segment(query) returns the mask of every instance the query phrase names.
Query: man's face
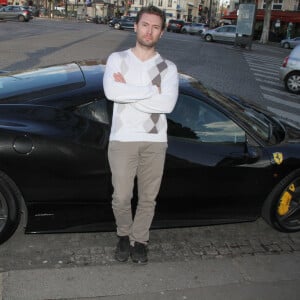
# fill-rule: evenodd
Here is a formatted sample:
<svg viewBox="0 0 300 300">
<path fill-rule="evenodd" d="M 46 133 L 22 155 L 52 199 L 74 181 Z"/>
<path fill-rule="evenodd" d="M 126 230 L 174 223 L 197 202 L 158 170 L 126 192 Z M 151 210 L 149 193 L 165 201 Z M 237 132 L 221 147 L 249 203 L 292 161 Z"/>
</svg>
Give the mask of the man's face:
<svg viewBox="0 0 300 300">
<path fill-rule="evenodd" d="M 140 45 L 145 46 L 150 48 L 155 46 L 155 45 L 163 33 L 162 26 L 162 21 L 160 17 L 154 14 L 144 13 L 143 13 L 138 23 L 139 24 L 135 24 L 134 28 L 137 35 L 137 41 Z"/>
</svg>

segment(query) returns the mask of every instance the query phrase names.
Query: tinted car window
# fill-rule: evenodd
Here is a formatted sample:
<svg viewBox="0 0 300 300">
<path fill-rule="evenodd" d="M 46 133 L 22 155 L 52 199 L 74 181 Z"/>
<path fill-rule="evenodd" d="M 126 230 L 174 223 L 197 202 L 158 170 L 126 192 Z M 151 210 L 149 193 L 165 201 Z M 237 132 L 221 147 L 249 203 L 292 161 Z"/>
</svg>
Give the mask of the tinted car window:
<svg viewBox="0 0 300 300">
<path fill-rule="evenodd" d="M 222 113 L 206 103 L 187 95 L 181 94 L 173 111 L 168 117 L 169 124 L 168 133 L 172 136 L 196 140 L 200 142 L 219 143 L 236 143 L 245 141 L 245 132 L 236 124 L 230 119 Z"/>
<path fill-rule="evenodd" d="M 222 27 L 217 30 L 219 32 L 227 32 L 227 28 L 226 27 Z"/>
<path fill-rule="evenodd" d="M 102 123 L 109 124 L 109 120 L 107 104 L 107 100 L 105 98 L 101 99 L 98 99 L 92 102 L 78 107 L 74 112 L 89 119 L 98 122 Z"/>
</svg>

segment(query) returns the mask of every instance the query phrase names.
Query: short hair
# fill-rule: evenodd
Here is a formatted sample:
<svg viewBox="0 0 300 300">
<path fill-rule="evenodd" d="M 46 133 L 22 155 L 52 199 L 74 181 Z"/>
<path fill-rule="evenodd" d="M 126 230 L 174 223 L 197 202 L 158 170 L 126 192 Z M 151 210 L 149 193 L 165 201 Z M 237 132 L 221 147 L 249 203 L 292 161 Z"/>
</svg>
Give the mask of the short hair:
<svg viewBox="0 0 300 300">
<path fill-rule="evenodd" d="M 136 19 L 136 23 L 137 25 L 140 20 L 141 16 L 145 13 L 152 14 L 156 15 L 160 17 L 162 21 L 162 30 L 164 30 L 166 23 L 166 17 L 165 12 L 158 8 L 158 7 L 151 5 L 150 6 L 144 7 L 143 7 L 138 11 Z"/>
</svg>

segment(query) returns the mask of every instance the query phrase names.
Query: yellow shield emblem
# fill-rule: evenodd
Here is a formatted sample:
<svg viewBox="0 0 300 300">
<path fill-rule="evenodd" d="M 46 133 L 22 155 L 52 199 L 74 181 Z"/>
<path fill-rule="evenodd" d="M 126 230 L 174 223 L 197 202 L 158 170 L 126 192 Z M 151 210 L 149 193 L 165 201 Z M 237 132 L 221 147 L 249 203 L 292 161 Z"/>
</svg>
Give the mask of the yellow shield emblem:
<svg viewBox="0 0 300 300">
<path fill-rule="evenodd" d="M 275 152 L 277 153 L 273 153 L 274 162 L 279 165 L 283 162 L 283 154 L 279 152 Z"/>
</svg>

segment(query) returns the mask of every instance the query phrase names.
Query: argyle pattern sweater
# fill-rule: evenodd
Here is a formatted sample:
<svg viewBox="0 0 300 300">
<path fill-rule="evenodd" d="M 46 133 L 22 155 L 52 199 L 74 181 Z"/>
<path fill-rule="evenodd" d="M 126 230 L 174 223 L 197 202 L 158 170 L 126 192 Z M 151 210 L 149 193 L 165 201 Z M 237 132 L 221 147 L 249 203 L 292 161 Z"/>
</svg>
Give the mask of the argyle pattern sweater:
<svg viewBox="0 0 300 300">
<path fill-rule="evenodd" d="M 172 111 L 176 103 L 178 95 L 178 73 L 175 64 L 162 58 L 158 53 L 153 57 L 146 61 L 140 61 L 130 49 L 120 52 L 116 52 L 110 55 L 107 62 L 103 81 L 104 91 L 107 98 L 114 102 L 113 116 L 110 140 L 121 141 L 142 141 L 167 142 L 167 123 L 165 114 Z M 119 83 L 114 80 L 113 74 L 119 72 L 124 76 L 126 83 Z M 158 86 L 161 90 L 160 94 Z"/>
</svg>

